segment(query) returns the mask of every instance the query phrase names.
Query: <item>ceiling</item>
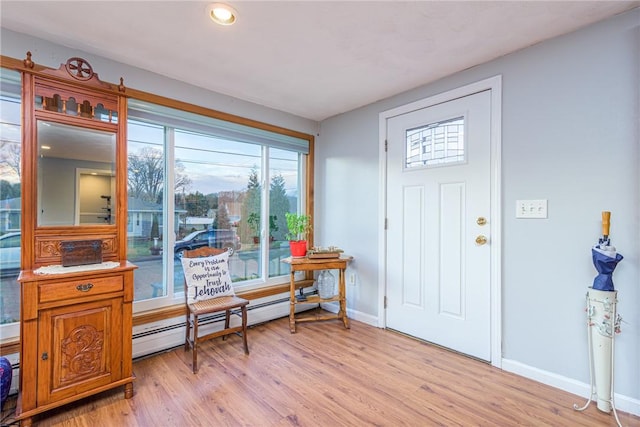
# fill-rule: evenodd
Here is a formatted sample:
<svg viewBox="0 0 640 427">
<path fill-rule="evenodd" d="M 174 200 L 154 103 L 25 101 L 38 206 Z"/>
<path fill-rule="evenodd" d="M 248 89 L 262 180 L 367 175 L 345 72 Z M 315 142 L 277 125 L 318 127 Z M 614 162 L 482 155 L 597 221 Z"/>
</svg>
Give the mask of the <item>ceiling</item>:
<svg viewBox="0 0 640 427">
<path fill-rule="evenodd" d="M 215 25 L 204 13 L 209 2 L 195 1 L 0 1 L 0 11 L 2 27 L 121 62 L 220 93 L 318 121 L 416 87 L 639 6 L 640 1 L 408 1 L 227 1 L 239 12 L 237 23 L 229 27 Z"/>
</svg>

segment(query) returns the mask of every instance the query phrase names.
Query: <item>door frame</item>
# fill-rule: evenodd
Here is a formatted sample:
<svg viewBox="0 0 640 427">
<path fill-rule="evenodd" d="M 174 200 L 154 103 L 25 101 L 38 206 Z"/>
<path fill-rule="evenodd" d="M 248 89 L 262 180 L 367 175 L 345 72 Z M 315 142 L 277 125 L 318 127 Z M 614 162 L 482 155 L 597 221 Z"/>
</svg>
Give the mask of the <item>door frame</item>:
<svg viewBox="0 0 640 427">
<path fill-rule="evenodd" d="M 501 124 L 502 75 L 492 77 L 397 107 L 379 113 L 379 200 L 378 215 L 379 229 L 378 277 L 378 327 L 386 328 L 386 316 L 385 299 L 387 287 L 386 278 L 386 266 L 387 240 L 385 223 L 386 219 L 387 189 L 387 155 L 386 151 L 387 121 L 393 117 L 487 90 L 491 91 L 490 156 L 490 208 L 491 228 L 489 239 L 491 244 L 490 289 L 490 333 L 491 365 L 502 368 L 502 311 L 501 280 L 501 250 L 502 244 L 501 231 L 502 227 L 501 204 Z"/>
</svg>

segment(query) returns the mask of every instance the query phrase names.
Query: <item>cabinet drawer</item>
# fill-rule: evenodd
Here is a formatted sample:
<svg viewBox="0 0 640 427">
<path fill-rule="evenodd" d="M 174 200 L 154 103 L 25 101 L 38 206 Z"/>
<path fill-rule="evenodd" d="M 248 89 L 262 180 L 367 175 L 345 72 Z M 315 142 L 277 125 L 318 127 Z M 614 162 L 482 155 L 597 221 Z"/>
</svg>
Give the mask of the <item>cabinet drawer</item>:
<svg viewBox="0 0 640 427">
<path fill-rule="evenodd" d="M 39 287 L 39 302 L 43 303 L 83 297 L 121 291 L 123 290 L 123 281 L 122 276 L 114 276 L 110 277 L 88 278 L 78 279 L 73 281 L 57 282 L 42 284 Z"/>
</svg>

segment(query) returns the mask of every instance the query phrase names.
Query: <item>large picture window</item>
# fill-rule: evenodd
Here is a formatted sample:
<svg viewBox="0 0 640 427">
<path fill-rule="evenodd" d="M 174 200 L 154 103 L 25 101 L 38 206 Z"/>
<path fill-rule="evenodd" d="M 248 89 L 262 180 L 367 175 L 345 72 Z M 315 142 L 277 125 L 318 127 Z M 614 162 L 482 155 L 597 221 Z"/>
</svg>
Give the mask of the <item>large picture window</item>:
<svg viewBox="0 0 640 427">
<path fill-rule="evenodd" d="M 128 116 L 128 258 L 139 267 L 135 274 L 135 301 L 144 306 L 170 304 L 182 298 L 184 279 L 180 260 L 184 251 L 206 246 L 232 249 L 230 272 L 236 289 L 252 289 L 278 281 L 278 277 L 288 275 L 290 269 L 280 261 L 290 255 L 288 243 L 284 238 L 286 231 L 285 213 L 290 212 L 303 212 L 305 185 L 303 178 L 310 141 L 252 127 L 136 100 L 130 100 Z"/>
<path fill-rule="evenodd" d="M 19 72 L 1 68 L 0 73 L 0 223 L 0 322 L 3 326 L 0 335 L 7 336 L 16 335 L 20 314 L 20 288 L 17 278 L 20 270 L 21 254 L 21 137 L 21 76 Z M 15 324 L 14 331 L 8 331 L 3 327 Z"/>
</svg>

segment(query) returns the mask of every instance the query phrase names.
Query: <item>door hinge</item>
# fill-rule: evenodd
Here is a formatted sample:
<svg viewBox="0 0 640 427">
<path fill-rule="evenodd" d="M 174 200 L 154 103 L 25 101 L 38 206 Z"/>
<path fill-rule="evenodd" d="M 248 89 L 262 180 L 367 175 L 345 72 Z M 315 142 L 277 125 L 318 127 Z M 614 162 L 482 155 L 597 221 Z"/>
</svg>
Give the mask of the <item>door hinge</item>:
<svg viewBox="0 0 640 427">
<path fill-rule="evenodd" d="M 386 310 L 387 306 L 387 296 L 384 296 L 384 307 Z"/>
<path fill-rule="evenodd" d="M 385 152 L 389 151 L 388 150 L 388 140 L 385 140 Z"/>
<path fill-rule="evenodd" d="M 388 218 L 385 218 L 384 225 L 384 230 L 387 230 L 388 228 Z"/>
</svg>

